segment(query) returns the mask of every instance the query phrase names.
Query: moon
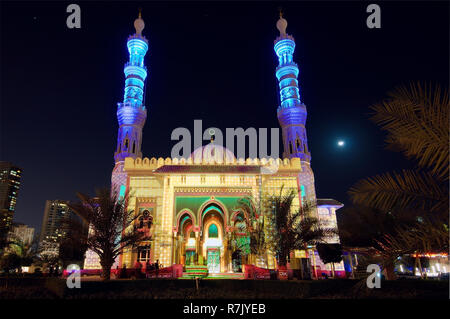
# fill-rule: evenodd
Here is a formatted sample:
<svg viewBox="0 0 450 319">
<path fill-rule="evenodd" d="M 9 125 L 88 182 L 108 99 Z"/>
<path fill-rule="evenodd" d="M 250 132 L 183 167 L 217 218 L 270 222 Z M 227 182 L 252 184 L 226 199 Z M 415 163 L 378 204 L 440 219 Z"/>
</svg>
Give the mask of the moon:
<svg viewBox="0 0 450 319">
<path fill-rule="evenodd" d="M 345 146 L 345 141 L 342 140 L 338 140 L 337 144 L 340 148 L 341 147 Z"/>
</svg>

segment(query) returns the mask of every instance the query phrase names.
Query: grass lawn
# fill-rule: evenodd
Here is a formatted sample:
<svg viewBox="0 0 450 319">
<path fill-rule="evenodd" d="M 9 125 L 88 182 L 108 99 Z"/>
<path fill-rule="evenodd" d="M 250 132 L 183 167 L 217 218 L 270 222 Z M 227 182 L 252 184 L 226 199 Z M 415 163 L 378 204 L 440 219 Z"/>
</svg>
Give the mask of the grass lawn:
<svg viewBox="0 0 450 319">
<path fill-rule="evenodd" d="M 65 279 L 53 278 L 9 278 L 7 284 L 5 278 L 0 278 L 0 299 L 90 299 L 94 298 L 111 299 L 248 299 L 388 299 L 406 298 L 411 299 L 449 299 L 448 281 L 419 280 L 408 280 L 382 281 L 381 289 L 368 289 L 363 281 L 342 279 L 311 281 L 239 280 L 220 279 L 216 280 L 200 280 L 198 291 L 194 280 L 153 279 L 141 280 L 112 280 L 107 282 L 91 279 L 82 281 L 80 289 L 67 289 Z"/>
</svg>

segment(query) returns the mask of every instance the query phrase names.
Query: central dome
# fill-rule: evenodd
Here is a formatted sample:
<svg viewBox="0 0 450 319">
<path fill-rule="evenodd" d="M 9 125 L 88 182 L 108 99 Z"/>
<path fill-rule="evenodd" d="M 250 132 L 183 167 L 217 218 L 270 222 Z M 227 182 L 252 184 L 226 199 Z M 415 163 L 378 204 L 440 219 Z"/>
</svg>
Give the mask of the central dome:
<svg viewBox="0 0 450 319">
<path fill-rule="evenodd" d="M 200 163 L 204 162 L 209 163 L 222 163 L 233 162 L 237 159 L 232 152 L 226 148 L 220 145 L 212 143 L 205 146 L 200 147 L 194 150 L 190 157 L 194 163 Z"/>
</svg>

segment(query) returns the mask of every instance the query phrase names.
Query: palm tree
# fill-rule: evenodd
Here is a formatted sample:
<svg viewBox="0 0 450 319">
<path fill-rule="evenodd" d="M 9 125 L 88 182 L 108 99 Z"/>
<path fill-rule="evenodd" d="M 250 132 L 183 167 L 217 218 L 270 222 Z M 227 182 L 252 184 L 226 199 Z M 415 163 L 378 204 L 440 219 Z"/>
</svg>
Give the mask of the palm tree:
<svg viewBox="0 0 450 319">
<path fill-rule="evenodd" d="M 102 269 L 102 276 L 105 280 L 109 280 L 111 268 L 117 257 L 126 249 L 135 246 L 144 239 L 144 234 L 135 230 L 134 223 L 141 215 L 125 209 L 125 200 L 128 196 L 120 197 L 116 194 L 111 194 L 110 189 L 101 189 L 96 192 L 97 196 L 94 198 L 78 193 L 80 202 L 76 203 L 71 203 L 68 205 L 83 221 L 89 225 L 89 235 L 87 239 L 86 246 L 93 251 L 99 256 Z"/>
<path fill-rule="evenodd" d="M 435 215 L 447 216 L 449 202 L 448 191 L 448 184 L 449 132 L 448 128 L 449 118 L 449 98 L 448 91 L 441 91 L 439 86 L 434 88 L 418 83 L 417 85 L 411 84 L 410 88 L 401 87 L 390 93 L 388 99 L 372 106 L 371 109 L 375 111 L 371 119 L 388 133 L 386 140 L 388 149 L 401 151 L 409 158 L 416 160 L 418 168 L 414 170 L 404 170 L 400 173 L 388 173 L 361 180 L 350 189 L 349 194 L 354 203 L 367 205 L 385 210 L 408 208 L 426 210 Z"/>
<path fill-rule="evenodd" d="M 374 113 L 371 119 L 388 133 L 386 140 L 388 149 L 400 151 L 408 158 L 415 160 L 417 164 L 417 168 L 413 170 L 404 170 L 400 173 L 387 173 L 358 181 L 349 191 L 349 195 L 354 203 L 361 204 L 387 211 L 408 211 L 426 213 L 410 228 L 398 227 L 395 236 L 387 234 L 378 242 L 380 247 L 378 251 L 385 261 L 389 268 L 393 269 L 392 259 L 404 253 L 430 249 L 443 241 L 445 230 L 447 230 L 444 248 L 448 246 L 448 209 L 449 205 L 448 188 L 449 128 L 449 99 L 448 90 L 442 91 L 439 86 L 424 85 L 420 83 L 408 87 L 400 87 L 389 94 L 389 98 L 371 107 Z"/>
<path fill-rule="evenodd" d="M 380 248 L 375 249 L 376 253 L 381 257 L 381 263 L 387 271 L 388 279 L 395 278 L 394 267 L 398 257 L 405 255 L 411 255 L 415 256 L 415 268 L 417 265 L 422 277 L 422 268 L 420 265 L 420 254 L 433 253 L 438 253 L 443 251 L 447 252 L 449 248 L 449 242 L 448 238 L 449 232 L 448 226 L 440 222 L 429 218 L 425 218 L 420 221 L 413 227 L 401 226 L 397 227 L 395 236 L 391 234 L 385 234 L 380 241 L 377 241 Z"/>
<path fill-rule="evenodd" d="M 269 220 L 268 243 L 271 251 L 275 252 L 278 258 L 278 262 L 281 267 L 285 267 L 291 252 L 295 250 L 306 250 L 311 246 L 324 242 L 331 236 L 336 234 L 336 230 L 324 228 L 316 217 L 314 217 L 315 205 L 311 203 L 304 203 L 298 211 L 292 211 L 292 207 L 295 196 L 295 191 L 291 189 L 288 193 L 283 194 L 283 186 L 278 195 L 269 196 L 266 202 L 266 208 Z M 303 263 L 300 263 L 301 269 L 301 275 L 303 279 Z"/>
<path fill-rule="evenodd" d="M 237 228 L 232 234 L 232 241 L 235 245 L 237 250 L 244 252 L 244 254 L 251 254 L 256 257 L 266 255 L 266 246 L 264 227 L 264 219 L 261 213 L 261 209 L 259 201 L 256 204 L 252 197 L 248 196 L 245 196 L 237 200 L 237 206 L 233 209 L 244 214 L 237 214 L 236 221 Z M 247 235 L 247 240 L 243 241 L 239 241 L 239 235 L 236 235 L 236 232 L 243 233 L 244 231 Z M 267 266 L 267 259 L 266 264 Z"/>
</svg>

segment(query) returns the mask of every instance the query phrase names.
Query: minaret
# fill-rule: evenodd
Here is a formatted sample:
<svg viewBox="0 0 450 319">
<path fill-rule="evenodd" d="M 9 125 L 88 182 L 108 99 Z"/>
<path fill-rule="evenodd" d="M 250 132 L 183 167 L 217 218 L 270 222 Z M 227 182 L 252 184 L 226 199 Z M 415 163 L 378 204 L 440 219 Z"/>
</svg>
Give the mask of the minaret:
<svg viewBox="0 0 450 319">
<path fill-rule="evenodd" d="M 147 110 L 143 103 L 144 93 L 144 86 L 147 75 L 147 69 L 144 64 L 144 57 L 148 50 L 148 41 L 142 34 L 145 24 L 141 16 L 141 12 L 139 12 L 139 16 L 134 22 L 136 33 L 128 37 L 127 45 L 129 54 L 129 60 L 124 67 L 125 81 L 124 98 L 123 103 L 118 103 L 117 115 L 119 126 L 116 151 L 114 157 L 116 163 L 123 162 L 126 157 L 142 157 L 141 149 L 142 137 L 142 131 L 147 115 Z"/>
<path fill-rule="evenodd" d="M 112 192 L 124 197 L 126 191 L 127 173 L 123 170 L 125 157 L 130 157 L 135 158 L 142 157 L 141 148 L 143 127 L 145 123 L 147 112 L 144 102 L 144 94 L 145 80 L 147 76 L 147 70 L 144 64 L 144 57 L 148 50 L 148 41 L 142 34 L 145 24 L 139 11 L 139 16 L 134 22 L 136 33 L 128 37 L 127 45 L 129 56 L 129 60 L 124 67 L 125 81 L 124 98 L 123 103 L 118 103 L 117 115 L 119 126 L 117 141 L 117 147 L 114 155 L 115 165 L 113 170 L 111 179 L 112 185 Z"/>
<path fill-rule="evenodd" d="M 294 38 L 286 33 L 287 22 L 283 17 L 280 11 L 280 17 L 276 25 L 280 33 L 274 42 L 274 49 L 279 61 L 278 67 L 276 69 L 276 76 L 279 82 L 280 94 L 280 103 L 277 113 L 278 118 L 282 131 L 284 149 L 283 158 L 300 158 L 301 161 L 310 162 L 311 156 L 308 149 L 305 125 L 307 114 L 306 108 L 300 98 L 299 87 L 297 78 L 299 73 L 298 65 L 293 60 L 293 55 L 295 48 L 295 43 Z"/>
</svg>

